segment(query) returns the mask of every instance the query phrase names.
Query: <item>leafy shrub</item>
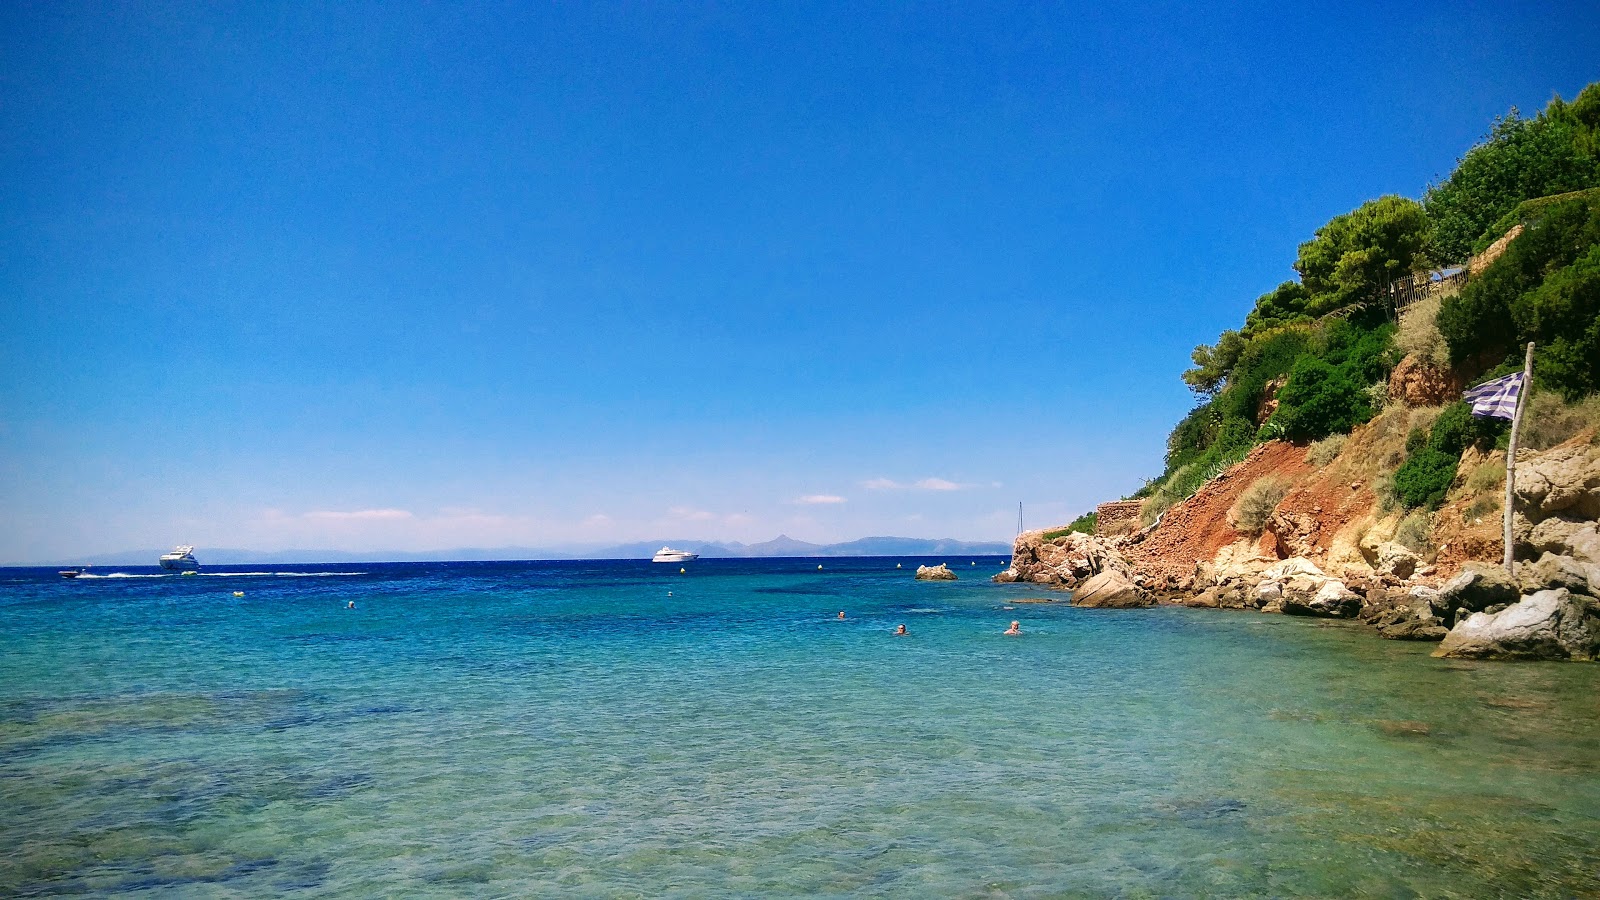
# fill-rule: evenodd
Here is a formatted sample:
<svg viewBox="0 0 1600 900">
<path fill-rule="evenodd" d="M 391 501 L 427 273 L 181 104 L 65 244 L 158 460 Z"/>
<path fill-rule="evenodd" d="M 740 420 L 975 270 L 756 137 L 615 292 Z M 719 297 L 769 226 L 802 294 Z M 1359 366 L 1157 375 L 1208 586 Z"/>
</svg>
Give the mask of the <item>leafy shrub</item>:
<svg viewBox="0 0 1600 900">
<path fill-rule="evenodd" d="M 1456 475 L 1459 458 L 1425 446 L 1409 456 L 1394 475 L 1394 489 L 1399 500 L 1407 509 L 1422 507 L 1433 509 L 1442 503 Z"/>
<path fill-rule="evenodd" d="M 1559 193 L 1524 201 L 1482 233 L 1472 248 L 1473 256 L 1482 253 L 1516 226 L 1538 221 L 1549 206 L 1575 199 L 1600 200 L 1600 188 L 1590 188 L 1583 190 Z"/>
<path fill-rule="evenodd" d="M 1312 329 L 1306 325 L 1276 329 L 1250 339 L 1230 376 L 1228 385 L 1218 396 L 1216 403 L 1221 420 L 1233 418 L 1255 422 L 1268 383 L 1288 373 L 1298 359 L 1312 348 Z"/>
<path fill-rule="evenodd" d="M 1241 494 L 1227 514 L 1228 521 L 1238 532 L 1254 537 L 1260 535 L 1272 515 L 1287 493 L 1288 485 L 1281 480 L 1272 476 L 1266 476 L 1253 483 Z"/>
<path fill-rule="evenodd" d="M 1461 454 L 1469 445 L 1486 449 L 1493 446 L 1501 428 L 1497 420 L 1472 417 L 1467 403 L 1457 402 L 1446 407 L 1440 412 L 1429 430 L 1413 429 L 1407 440 L 1407 459 L 1394 474 L 1394 489 L 1399 502 L 1407 508 L 1437 508 L 1443 501 L 1456 476 Z"/>
<path fill-rule="evenodd" d="M 1236 417 L 1223 420 L 1219 430 L 1215 445 L 1220 454 L 1226 455 L 1251 448 L 1256 442 L 1257 429 L 1250 421 Z"/>
<path fill-rule="evenodd" d="M 1062 534 L 1074 532 L 1093 535 L 1097 526 L 1097 511 L 1090 511 L 1076 518 L 1063 529 Z"/>
<path fill-rule="evenodd" d="M 1177 424 L 1169 435 L 1165 462 L 1167 474 L 1196 459 L 1210 447 L 1216 440 L 1221 420 L 1214 401 L 1198 405 Z"/>
<path fill-rule="evenodd" d="M 1447 343 L 1453 364 L 1473 364 L 1480 369 L 1512 356 L 1520 369 L 1521 353 L 1515 352 L 1529 340 L 1538 343 L 1537 381 L 1573 398 L 1600 385 L 1600 201 L 1590 202 L 1581 199 L 1550 205 L 1541 219 L 1510 244 L 1497 261 L 1441 306 L 1436 325 Z"/>
<path fill-rule="evenodd" d="M 1297 361 L 1291 370 L 1288 381 L 1278 395 L 1279 407 L 1272 420 L 1281 426 L 1286 437 L 1292 440 L 1313 440 L 1335 433 L 1343 433 L 1370 419 L 1374 412 L 1367 398 L 1364 383 L 1357 383 L 1343 370 L 1308 355 Z"/>
<path fill-rule="evenodd" d="M 1431 222 L 1431 252 L 1439 261 L 1458 262 L 1467 258 L 1479 236 L 1493 240 L 1485 231 L 1524 200 L 1600 185 L 1600 167 L 1595 160 L 1592 106 L 1600 104 L 1600 88 L 1591 84 L 1569 105 L 1556 98 L 1537 119 L 1522 119 L 1515 110 L 1495 122 L 1486 140 L 1469 150 L 1446 181 L 1429 189 L 1423 202 Z"/>
<path fill-rule="evenodd" d="M 1316 468 L 1323 468 L 1330 464 L 1342 451 L 1349 437 L 1344 434 L 1335 434 L 1313 443 L 1307 452 L 1307 461 Z"/>
<path fill-rule="evenodd" d="M 1326 362 L 1342 369 L 1355 381 L 1363 385 L 1385 379 L 1398 361 L 1394 345 L 1395 326 L 1385 321 L 1375 327 L 1364 328 L 1348 320 L 1334 320 L 1327 325 L 1320 336 L 1318 354 Z"/>
<path fill-rule="evenodd" d="M 1500 432 L 1506 428 L 1502 420 L 1471 416 L 1470 406 L 1463 401 L 1458 401 L 1445 407 L 1434 422 L 1428 437 L 1428 446 L 1438 451 L 1458 457 L 1470 445 L 1486 450 L 1493 447 Z"/>
</svg>

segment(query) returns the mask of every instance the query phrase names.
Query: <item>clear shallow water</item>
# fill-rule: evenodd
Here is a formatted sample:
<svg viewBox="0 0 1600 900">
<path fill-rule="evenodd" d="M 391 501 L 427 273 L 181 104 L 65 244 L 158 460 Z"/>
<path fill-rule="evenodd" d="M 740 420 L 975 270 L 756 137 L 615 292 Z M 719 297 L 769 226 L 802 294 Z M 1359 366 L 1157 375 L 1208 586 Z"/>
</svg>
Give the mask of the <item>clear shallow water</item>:
<svg viewBox="0 0 1600 900">
<path fill-rule="evenodd" d="M 984 580 L 1002 561 L 950 559 L 962 582 L 919 583 L 884 560 L 697 561 L 686 575 L 644 562 L 396 564 L 281 568 L 284 574 L 67 580 L 39 569 L 0 572 L 0 896 L 142 893 L 170 896 L 740 896 L 748 894 L 942 896 L 1564 896 L 1600 893 L 1600 666 L 1466 663 L 1428 658 L 1431 646 L 1384 642 L 1347 626 L 1256 614 L 1176 609 L 1105 611 L 1007 603 L 1036 592 Z M 1013 617 L 1024 622 L 1021 639 L 998 634 Z"/>
</svg>

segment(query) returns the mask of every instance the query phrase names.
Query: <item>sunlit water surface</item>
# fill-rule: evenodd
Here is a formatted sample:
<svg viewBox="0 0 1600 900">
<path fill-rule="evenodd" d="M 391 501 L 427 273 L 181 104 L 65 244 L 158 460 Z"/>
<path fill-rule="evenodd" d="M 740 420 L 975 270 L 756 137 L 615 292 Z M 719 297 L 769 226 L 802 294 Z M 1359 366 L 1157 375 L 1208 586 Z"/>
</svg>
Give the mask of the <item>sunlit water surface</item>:
<svg viewBox="0 0 1600 900">
<path fill-rule="evenodd" d="M 1600 667 L 1578 664 L 1494 664 L 1432 660 L 1429 646 L 1381 641 L 1350 626 L 1255 614 L 1175 609 L 1100 611 L 1013 603 L 1037 591 L 986 582 L 1001 560 L 950 559 L 961 582 L 915 583 L 913 560 L 819 560 L 699 561 L 687 569 L 639 562 L 301 566 L 286 574 L 61 580 L 52 572 L 0 569 L 0 895 L 157 893 L 162 896 L 742 896 L 750 894 L 936 896 L 1567 896 L 1600 894 Z M 999 634 L 1013 617 L 1024 624 L 1020 639 Z"/>
</svg>

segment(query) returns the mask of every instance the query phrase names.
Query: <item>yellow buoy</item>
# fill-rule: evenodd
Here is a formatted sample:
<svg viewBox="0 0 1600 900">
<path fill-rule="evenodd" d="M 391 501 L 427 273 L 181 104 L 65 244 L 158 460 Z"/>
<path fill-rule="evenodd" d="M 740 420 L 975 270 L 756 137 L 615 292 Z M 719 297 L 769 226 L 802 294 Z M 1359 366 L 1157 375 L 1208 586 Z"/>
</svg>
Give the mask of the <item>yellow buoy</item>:
<svg viewBox="0 0 1600 900">
<path fill-rule="evenodd" d="M 681 567 L 680 570 L 680 574 L 685 574 L 686 572 L 686 568 Z"/>
<path fill-rule="evenodd" d="M 818 570 L 822 570 L 823 569 L 823 565 L 819 564 L 817 567 Z"/>
<path fill-rule="evenodd" d="M 241 591 L 234 591 L 233 594 L 234 597 L 243 597 L 245 592 Z"/>
<path fill-rule="evenodd" d="M 901 569 L 903 564 L 897 563 L 896 567 L 897 569 Z"/>
</svg>

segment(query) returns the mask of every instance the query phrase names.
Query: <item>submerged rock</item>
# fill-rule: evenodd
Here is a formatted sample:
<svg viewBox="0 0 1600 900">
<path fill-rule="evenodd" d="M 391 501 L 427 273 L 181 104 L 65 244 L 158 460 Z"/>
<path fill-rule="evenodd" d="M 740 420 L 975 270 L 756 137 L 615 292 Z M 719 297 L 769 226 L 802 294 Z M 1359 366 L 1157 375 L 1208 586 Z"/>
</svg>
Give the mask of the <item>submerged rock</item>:
<svg viewBox="0 0 1600 900">
<path fill-rule="evenodd" d="M 1393 640 L 1415 640 L 1438 641 L 1450 631 L 1443 616 L 1447 614 L 1437 591 L 1424 586 L 1416 586 L 1407 591 L 1385 590 L 1370 590 L 1360 617 L 1375 628 L 1381 637 Z"/>
<path fill-rule="evenodd" d="M 1439 657 L 1504 659 L 1560 659 L 1593 660 L 1600 651 L 1600 610 L 1593 602 L 1562 588 L 1536 592 L 1498 613 L 1475 613 L 1451 630 L 1433 655 Z"/>
<path fill-rule="evenodd" d="M 942 562 L 937 566 L 930 567 L 923 565 L 918 567 L 915 576 L 917 580 L 955 581 L 958 577 Z"/>
<path fill-rule="evenodd" d="M 1108 570 L 1094 576 L 1083 582 L 1073 594 L 1070 602 L 1075 606 L 1101 608 L 1132 608 L 1152 606 L 1155 602 L 1154 597 L 1117 571 Z"/>
</svg>

